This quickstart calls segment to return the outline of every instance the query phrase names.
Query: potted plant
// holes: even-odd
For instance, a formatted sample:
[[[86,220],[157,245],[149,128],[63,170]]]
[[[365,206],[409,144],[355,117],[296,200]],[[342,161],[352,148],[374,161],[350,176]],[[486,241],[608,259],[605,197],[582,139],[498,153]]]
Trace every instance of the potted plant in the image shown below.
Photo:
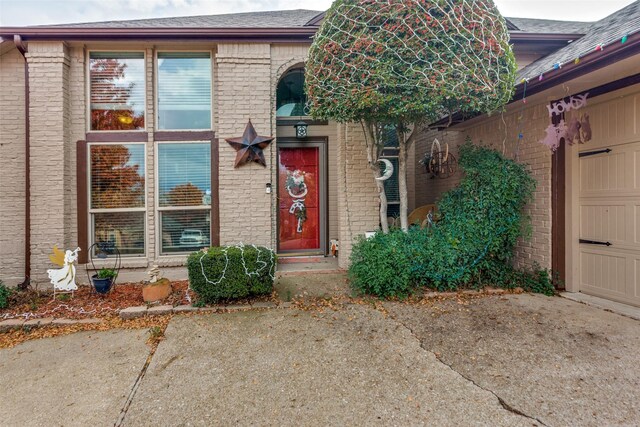
[[[117,272],[115,270],[106,268],[102,268],[95,274],[91,278],[94,287],[96,291],[101,294],[105,294],[110,291],[115,280],[117,276]]]

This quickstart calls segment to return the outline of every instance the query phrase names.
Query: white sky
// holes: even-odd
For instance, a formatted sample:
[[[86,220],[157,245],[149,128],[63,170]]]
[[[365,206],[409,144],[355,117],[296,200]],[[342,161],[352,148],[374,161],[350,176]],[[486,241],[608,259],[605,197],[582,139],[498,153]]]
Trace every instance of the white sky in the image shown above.
[[[134,19],[175,16],[183,16],[286,9],[308,9],[323,10],[329,7],[331,0],[0,0],[0,26],[17,26]],[[591,21],[598,20],[633,2],[635,0],[494,0],[503,15],[513,17],[522,17],[571,21]]]

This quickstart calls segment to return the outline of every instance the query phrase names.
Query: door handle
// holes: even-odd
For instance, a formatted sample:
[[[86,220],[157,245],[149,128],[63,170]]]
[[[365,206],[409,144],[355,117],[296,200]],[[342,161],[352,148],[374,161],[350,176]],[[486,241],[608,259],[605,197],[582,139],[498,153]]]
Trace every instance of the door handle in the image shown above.
[[[609,241],[606,242],[593,240],[583,239],[579,239],[579,243],[598,245],[608,246],[606,247],[612,246],[612,243],[608,242]]]

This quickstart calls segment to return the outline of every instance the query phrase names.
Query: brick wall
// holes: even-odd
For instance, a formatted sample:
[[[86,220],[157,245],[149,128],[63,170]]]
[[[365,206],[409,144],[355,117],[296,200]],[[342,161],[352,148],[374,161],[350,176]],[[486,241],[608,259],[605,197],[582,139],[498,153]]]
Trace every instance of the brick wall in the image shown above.
[[[347,125],[339,125],[338,134],[338,213],[340,246],[339,257],[339,265],[343,268],[348,268],[353,239],[367,232],[379,229],[379,200],[376,185],[373,179],[373,175],[368,165],[363,132],[360,125],[349,124]]]
[[[417,140],[415,154],[416,164],[430,149],[435,137],[442,143],[448,142],[451,151],[457,158],[459,145],[469,136],[473,143],[490,147],[505,153],[510,158],[517,156],[517,160],[525,164],[537,182],[537,188],[534,195],[534,201],[525,210],[532,220],[532,233],[529,239],[521,239],[517,245],[515,256],[515,266],[521,268],[533,267],[535,263],[545,268],[551,268],[551,154],[547,147],[538,142],[545,134],[545,129],[550,123],[545,103],[475,121],[465,129],[426,133]],[[414,195],[416,206],[437,202],[443,193],[457,185],[460,179],[460,172],[448,179],[430,179],[419,164],[415,171],[416,183]],[[521,130],[523,137],[519,144],[518,135]]]
[[[68,127],[64,142],[65,170],[65,182],[70,184],[65,186],[65,247],[74,249],[78,245],[77,220],[78,222],[77,202],[76,179],[77,166],[76,161],[76,141],[85,139],[86,123],[86,111],[87,107],[85,93],[85,56],[83,47],[71,47],[69,51],[69,60],[70,64],[68,86]]]
[[[22,281],[24,277],[25,190],[25,124],[24,59],[15,47],[11,49],[0,54],[0,124],[0,158],[3,162],[0,166],[0,259],[2,259],[2,269],[0,273],[0,279],[10,286]]]
[[[65,221],[66,213],[71,207],[65,205],[66,186],[76,187],[74,181],[67,182],[65,151],[65,145],[69,136],[69,93],[68,89],[70,60],[68,47],[62,42],[31,42],[27,53],[30,81],[30,128],[31,150],[30,156],[31,180],[31,250],[32,278],[37,281],[47,281],[46,267],[50,264],[48,257],[54,245],[65,246]]]
[[[197,48],[211,48],[214,52],[213,67],[214,83],[213,106],[214,128],[220,141],[220,198],[221,244],[248,242],[276,247],[275,194],[265,194],[265,183],[275,182],[275,143],[264,151],[267,168],[254,163],[234,169],[236,152],[223,139],[242,135],[247,121],[251,119],[259,135],[276,135],[275,90],[278,79],[290,67],[303,62],[307,53],[308,45],[284,45],[225,43],[217,46],[203,45]],[[46,269],[51,267],[48,257],[54,244],[68,249],[77,246],[76,141],[85,138],[87,105],[85,48],[60,42],[32,42],[29,47],[28,62],[31,78],[31,154],[30,163],[32,170],[32,264],[34,281],[47,284]],[[352,238],[378,227],[378,201],[376,189],[367,162],[360,125],[339,126],[333,122],[326,128],[329,139],[329,158],[330,237],[341,239],[340,264],[345,267],[348,263]],[[185,256],[156,258],[155,166],[153,134],[154,128],[154,50],[151,46],[123,44],[122,49],[145,49],[147,61],[147,102],[146,125],[149,136],[147,144],[147,257],[125,260],[124,265],[130,272],[140,275],[150,264],[157,263],[164,266],[182,265]],[[18,246],[24,229],[23,210],[17,208],[2,212],[3,217],[14,217],[11,230],[16,236],[5,240],[14,242],[15,247],[2,246],[2,251],[7,251],[14,277],[22,279],[23,249]],[[19,53],[3,54],[1,68],[4,81],[19,81],[22,75]],[[20,130],[20,121],[3,121],[2,153],[8,152],[4,134],[21,143],[11,153],[19,158],[24,139],[24,129]],[[24,198],[15,191],[24,187],[24,177],[20,178],[21,168],[12,168],[12,191],[2,192],[2,197]],[[1,101],[23,105],[19,91],[4,91]],[[94,48],[119,49],[113,46],[99,45]],[[3,174],[1,186],[8,188]],[[7,84],[13,88],[19,89],[19,84]],[[413,187],[413,177],[409,178],[409,187]]]
[[[242,135],[249,118],[259,135],[270,136],[275,132],[272,121],[270,44],[219,44],[215,60],[217,77],[216,94],[218,125],[217,134],[220,139],[219,185],[220,205],[220,244],[231,244],[239,242],[251,243],[273,247],[275,235],[272,231],[272,194],[265,194],[265,183],[272,182],[271,169],[276,157],[272,144],[264,150],[267,168],[253,162],[234,169],[236,151],[223,139]]]

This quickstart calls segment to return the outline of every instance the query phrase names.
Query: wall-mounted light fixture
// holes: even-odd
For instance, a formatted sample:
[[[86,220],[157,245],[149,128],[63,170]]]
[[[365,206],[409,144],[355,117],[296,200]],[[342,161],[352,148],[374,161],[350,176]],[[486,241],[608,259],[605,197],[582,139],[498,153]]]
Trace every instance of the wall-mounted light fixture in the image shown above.
[[[266,183],[266,191],[265,189],[266,194],[271,194],[272,190],[272,188],[271,183]]]
[[[305,139],[308,135],[308,125],[305,121],[300,121],[294,125],[297,140],[298,139]]]

